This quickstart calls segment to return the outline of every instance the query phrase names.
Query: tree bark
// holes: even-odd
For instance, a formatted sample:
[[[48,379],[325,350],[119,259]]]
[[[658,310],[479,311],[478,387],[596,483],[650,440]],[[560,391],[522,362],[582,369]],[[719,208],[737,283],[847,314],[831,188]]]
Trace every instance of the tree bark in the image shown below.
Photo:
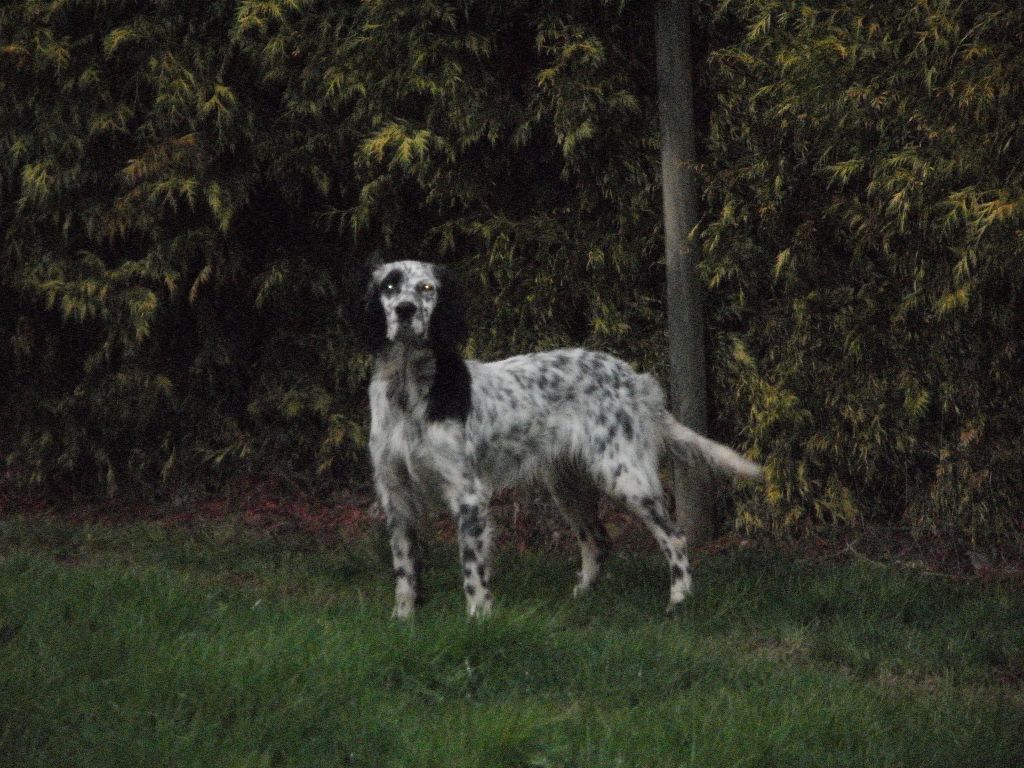
[[[706,382],[704,347],[703,292],[695,272],[698,251],[693,233],[697,223],[697,189],[694,171],[696,159],[690,24],[690,0],[656,0],[656,42],[667,281],[667,312],[670,364],[670,392],[672,412],[682,423],[705,435],[707,431]],[[674,464],[675,516],[690,541],[699,542],[709,537],[714,528],[705,480],[702,474]]]

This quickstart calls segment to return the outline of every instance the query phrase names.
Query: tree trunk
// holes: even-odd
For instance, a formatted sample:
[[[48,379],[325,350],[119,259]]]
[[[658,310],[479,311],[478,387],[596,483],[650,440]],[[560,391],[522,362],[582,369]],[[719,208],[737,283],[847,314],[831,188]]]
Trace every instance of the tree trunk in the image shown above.
[[[693,231],[697,223],[697,191],[693,168],[696,161],[690,30],[690,0],[656,0],[656,41],[667,277],[668,332],[671,370],[669,383],[672,412],[681,422],[703,434],[707,432],[703,310],[703,292],[695,272],[697,252]],[[674,469],[675,515],[691,543],[706,540],[712,532],[713,525],[704,476],[695,471],[688,471],[676,464]]]

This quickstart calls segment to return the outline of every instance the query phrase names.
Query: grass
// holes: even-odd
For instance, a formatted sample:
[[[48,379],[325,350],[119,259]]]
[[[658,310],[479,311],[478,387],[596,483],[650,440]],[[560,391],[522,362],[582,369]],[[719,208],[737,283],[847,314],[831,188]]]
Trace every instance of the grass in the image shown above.
[[[485,623],[465,620],[452,552],[442,546],[431,556],[427,603],[413,623],[397,624],[389,619],[391,588],[383,542],[330,546],[309,535],[273,535],[223,521],[176,529],[147,522],[104,527],[31,516],[0,521],[0,766],[645,766],[1018,766],[1024,763],[1024,596],[1018,585],[960,581],[860,562],[813,563],[779,552],[749,550],[705,558],[694,573],[698,590],[678,616],[662,616],[668,577],[658,556],[640,554],[614,557],[594,594],[575,602],[569,599],[575,563],[562,556],[501,554],[495,580],[498,608]]]

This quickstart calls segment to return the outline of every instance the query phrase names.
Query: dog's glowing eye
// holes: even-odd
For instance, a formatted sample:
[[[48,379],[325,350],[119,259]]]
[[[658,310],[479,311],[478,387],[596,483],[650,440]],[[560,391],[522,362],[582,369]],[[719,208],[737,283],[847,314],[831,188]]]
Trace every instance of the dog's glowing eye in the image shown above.
[[[429,293],[435,291],[435,286],[431,283],[425,282],[420,284],[417,288],[419,292],[424,293]]]
[[[382,288],[382,292],[386,294],[391,295],[395,294],[398,290],[398,286],[394,283],[386,283]]]

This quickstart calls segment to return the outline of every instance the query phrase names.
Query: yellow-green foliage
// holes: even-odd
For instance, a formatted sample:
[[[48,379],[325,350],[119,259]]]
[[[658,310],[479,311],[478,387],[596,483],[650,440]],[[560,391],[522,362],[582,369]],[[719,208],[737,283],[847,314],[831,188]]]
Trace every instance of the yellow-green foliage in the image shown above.
[[[369,254],[456,262],[469,285],[474,355],[493,357],[570,343],[616,351],[650,371],[663,372],[665,345],[652,2],[219,0],[203,3],[152,3],[141,0],[15,0],[0,7],[0,452],[19,478],[106,488],[262,472],[335,481],[364,476],[365,384],[369,364],[344,320]],[[708,305],[714,436],[749,447],[767,466],[767,485],[740,496],[738,524],[777,532],[809,525],[881,521],[943,532],[977,542],[1020,542],[1022,327],[1024,175],[1024,13],[1017,4],[962,0],[706,0],[698,5],[698,88],[704,204],[701,233]]]
[[[767,494],[744,504],[739,519],[746,525],[779,530],[797,522],[883,520],[944,533],[969,541],[1021,540],[1022,364],[1024,177],[1024,9],[1013,3],[931,1],[758,2],[721,2],[717,24],[739,34],[711,53],[705,76],[715,99],[707,138],[705,263],[716,321],[715,377],[725,420],[743,424],[767,466]]]
[[[280,473],[329,481],[364,476],[365,384],[369,364],[343,318],[360,290],[360,271],[371,254],[459,262],[474,301],[473,353],[491,356],[584,341],[656,365],[660,356],[660,284],[650,54],[634,55],[635,39],[652,39],[647,13],[610,4],[288,0],[151,3],[140,0],[21,0],[0,6],[0,416],[0,455],[20,478],[113,490],[133,484],[218,479],[238,473]]]

